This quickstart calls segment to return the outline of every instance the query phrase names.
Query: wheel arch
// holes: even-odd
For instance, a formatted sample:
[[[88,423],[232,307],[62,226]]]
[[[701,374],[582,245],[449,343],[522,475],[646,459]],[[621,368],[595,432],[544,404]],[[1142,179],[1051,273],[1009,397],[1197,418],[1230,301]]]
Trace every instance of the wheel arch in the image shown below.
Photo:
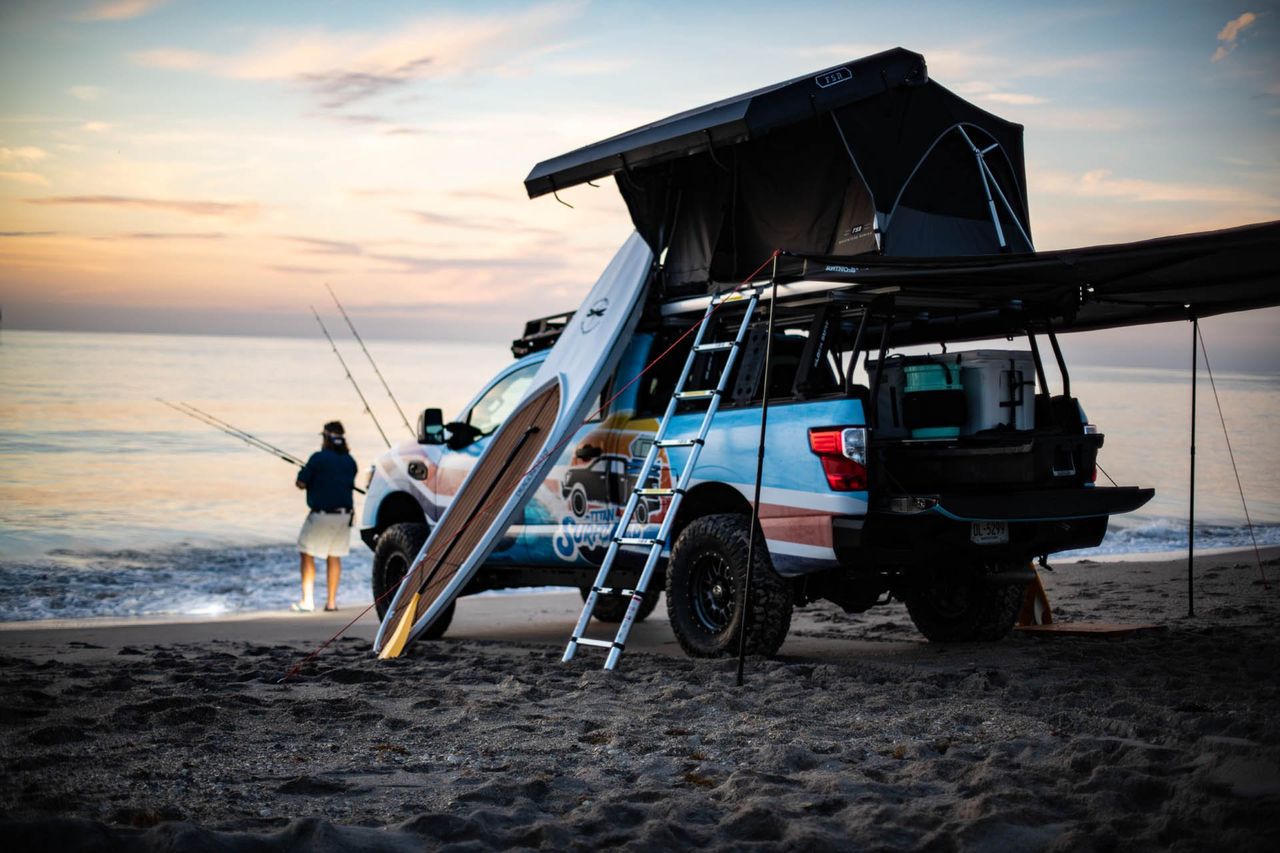
[[[375,534],[379,535],[389,527],[395,524],[404,523],[417,523],[426,524],[427,520],[424,511],[416,499],[406,492],[396,491],[385,496],[378,509],[376,520]]]
[[[681,503],[679,512],[673,525],[671,542],[673,541],[685,527],[694,520],[707,515],[729,513],[751,516],[752,512],[751,503],[735,488],[722,482],[711,481],[697,484],[686,493]]]

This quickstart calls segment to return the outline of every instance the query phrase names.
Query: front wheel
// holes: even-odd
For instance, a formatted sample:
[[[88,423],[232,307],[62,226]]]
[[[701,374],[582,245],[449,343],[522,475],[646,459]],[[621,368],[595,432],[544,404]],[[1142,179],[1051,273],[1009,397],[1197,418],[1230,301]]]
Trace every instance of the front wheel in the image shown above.
[[[933,642],[996,641],[1008,635],[1016,622],[1025,593],[1026,584],[992,584],[985,579],[988,571],[997,572],[1014,568],[1008,565],[994,564],[990,565],[939,567],[922,572],[911,579],[909,589],[904,597],[908,612],[914,624],[926,638]]]
[[[686,653],[694,657],[715,657],[737,653],[743,620],[741,610],[746,573],[750,518],[736,513],[698,517],[683,530],[673,547],[667,571],[667,610],[674,634]],[[758,539],[754,547],[750,594],[746,609],[746,653],[770,656],[781,647],[789,629],[794,600],[792,586],[774,571],[764,542]]]
[[[400,523],[389,527],[378,537],[372,568],[372,589],[378,618],[383,619],[401,583],[416,559],[429,534],[428,525],[419,523]],[[453,617],[455,607],[452,602],[421,635],[422,639],[431,640],[440,638],[447,630]]]

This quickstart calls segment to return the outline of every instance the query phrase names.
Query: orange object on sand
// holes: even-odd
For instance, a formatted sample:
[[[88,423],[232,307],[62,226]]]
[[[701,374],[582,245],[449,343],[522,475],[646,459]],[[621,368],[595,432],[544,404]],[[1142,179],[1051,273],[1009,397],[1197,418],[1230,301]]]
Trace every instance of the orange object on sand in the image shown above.
[[[1035,575],[1033,580],[1027,586],[1023,603],[1017,622],[1018,627],[1036,626],[1053,624],[1052,612],[1046,593],[1039,575],[1032,564],[1030,567]]]

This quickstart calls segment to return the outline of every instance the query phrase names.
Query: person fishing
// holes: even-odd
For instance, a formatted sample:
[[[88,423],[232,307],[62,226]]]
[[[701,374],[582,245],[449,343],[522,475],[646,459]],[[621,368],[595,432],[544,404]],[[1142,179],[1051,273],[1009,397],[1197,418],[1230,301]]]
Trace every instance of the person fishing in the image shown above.
[[[331,421],[324,425],[322,433],[322,449],[312,454],[299,471],[296,481],[297,488],[306,490],[307,503],[310,510],[298,536],[302,593],[301,600],[290,607],[294,612],[312,612],[315,608],[313,591],[316,572],[315,559],[322,557],[326,559],[326,579],[327,595],[324,611],[337,611],[336,599],[341,572],[341,558],[349,553],[353,506],[354,481],[357,471],[357,465],[346,442],[344,427],[340,421]]]

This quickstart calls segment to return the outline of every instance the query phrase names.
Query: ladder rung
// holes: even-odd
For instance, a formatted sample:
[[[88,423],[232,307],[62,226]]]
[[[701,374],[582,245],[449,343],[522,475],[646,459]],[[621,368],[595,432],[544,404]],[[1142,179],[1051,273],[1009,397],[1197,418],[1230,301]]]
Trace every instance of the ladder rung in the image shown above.
[[[743,300],[748,298],[744,292],[735,290],[712,298],[711,305],[717,305],[726,302],[738,301]]]
[[[613,648],[617,644],[612,641],[600,640],[588,638],[578,638],[572,641],[579,645],[583,645],[609,649]]]
[[[655,441],[656,446],[660,448],[671,447],[690,447],[696,445],[701,445],[705,443],[702,439],[695,438],[693,439],[666,439]]]
[[[728,350],[737,346],[737,341],[729,341],[715,342],[698,345],[694,348],[696,352],[711,352]]]
[[[704,390],[684,391],[678,392],[674,395],[676,399],[682,400],[687,399],[708,399],[716,396],[719,392],[715,389],[702,389]]]
[[[671,488],[639,488],[634,490],[636,494],[643,496],[667,496],[679,493],[683,493],[683,489]]]
[[[614,541],[623,546],[632,545],[651,546],[658,545],[664,545],[663,540],[651,538],[619,537]]]
[[[633,596],[636,594],[634,589],[602,587],[593,587],[593,590],[599,594],[614,595],[620,595]]]

